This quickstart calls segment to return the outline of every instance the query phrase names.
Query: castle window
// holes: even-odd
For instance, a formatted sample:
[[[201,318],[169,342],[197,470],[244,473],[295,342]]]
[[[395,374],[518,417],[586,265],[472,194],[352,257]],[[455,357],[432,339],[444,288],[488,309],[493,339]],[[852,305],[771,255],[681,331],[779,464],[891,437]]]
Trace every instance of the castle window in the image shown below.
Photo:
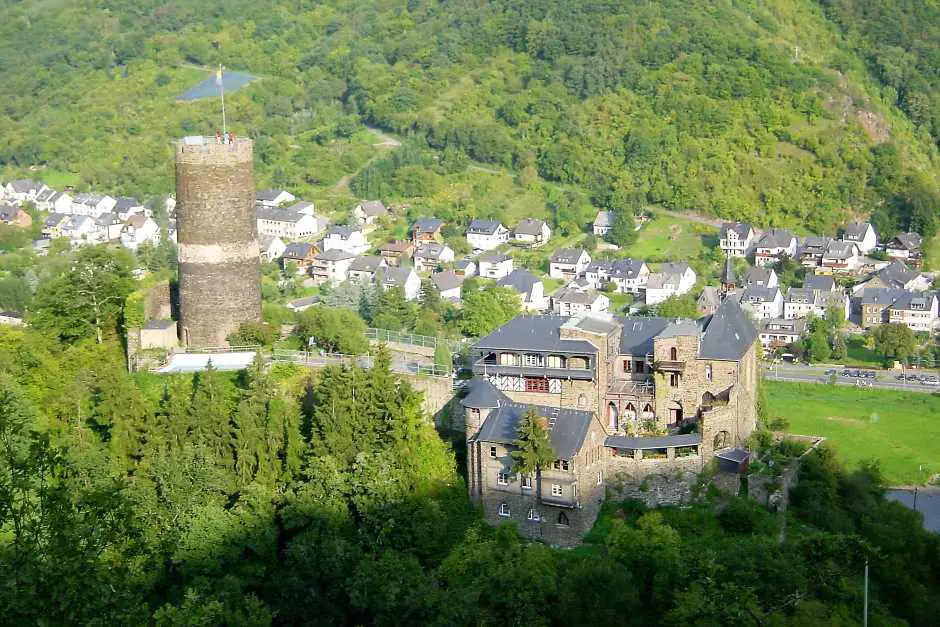
[[[491,445],[490,450],[490,457],[495,458],[497,457],[497,447]]]
[[[629,359],[624,359],[622,363],[623,365],[623,371],[624,373],[628,373],[632,370],[630,365],[631,363]]]
[[[677,373],[670,373],[669,378],[669,385],[674,388],[679,386],[680,375]]]
[[[643,411],[646,413],[651,413],[653,412],[653,408],[651,404],[647,403],[648,404],[644,405]]]
[[[561,497],[563,494],[563,490],[561,485],[557,484],[552,484],[551,489],[551,495],[557,497]]]
[[[525,392],[548,392],[548,381],[546,378],[534,377],[525,377]]]
[[[569,462],[566,460],[562,460],[561,464],[562,468],[562,470],[566,470],[565,471],[569,470]]]
[[[569,520],[565,512],[560,512],[557,519],[557,525],[567,527],[570,525]]]
[[[671,347],[670,350],[670,360],[673,361],[677,361],[678,359],[677,352],[677,348],[675,347]]]
[[[540,521],[540,515],[538,511],[534,509],[529,509],[527,515],[527,520],[531,521],[536,522]]]
[[[508,473],[498,472],[497,475],[497,483],[500,485],[508,485]]]
[[[532,479],[530,475],[521,475],[521,487],[524,489],[532,489]]]
[[[598,471],[596,474],[596,485],[602,485],[603,483],[603,471]]]
[[[713,369],[711,364],[707,364],[705,367],[705,372],[706,380],[708,381],[712,381],[713,379]]]
[[[499,516],[504,517],[510,517],[511,515],[509,504],[504,502],[500,504],[498,512]]]

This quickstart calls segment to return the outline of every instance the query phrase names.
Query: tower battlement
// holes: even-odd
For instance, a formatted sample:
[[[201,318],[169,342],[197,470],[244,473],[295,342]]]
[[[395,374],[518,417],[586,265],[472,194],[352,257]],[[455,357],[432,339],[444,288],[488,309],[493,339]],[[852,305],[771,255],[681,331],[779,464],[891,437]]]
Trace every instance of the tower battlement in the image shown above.
[[[193,164],[214,164],[250,161],[253,156],[253,140],[246,138],[236,138],[235,143],[218,143],[215,137],[205,136],[190,136],[175,142],[176,163]]]

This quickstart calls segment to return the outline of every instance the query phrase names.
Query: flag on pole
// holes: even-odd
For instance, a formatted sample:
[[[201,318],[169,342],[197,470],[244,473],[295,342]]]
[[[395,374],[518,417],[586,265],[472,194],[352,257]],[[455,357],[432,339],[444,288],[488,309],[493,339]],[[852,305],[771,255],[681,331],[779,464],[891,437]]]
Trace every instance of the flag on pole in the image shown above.
[[[223,68],[221,64],[216,74],[216,85],[220,87],[223,85]]]

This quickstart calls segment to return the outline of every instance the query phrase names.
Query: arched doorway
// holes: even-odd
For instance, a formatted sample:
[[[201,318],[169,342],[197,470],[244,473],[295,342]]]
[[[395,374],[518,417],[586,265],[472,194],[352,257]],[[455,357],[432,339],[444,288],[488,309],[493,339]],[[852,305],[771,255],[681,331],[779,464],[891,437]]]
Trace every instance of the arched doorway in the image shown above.
[[[607,407],[608,421],[608,426],[610,430],[615,431],[619,430],[619,413],[616,406],[613,402],[609,402]]]
[[[669,423],[672,425],[676,425],[682,421],[683,417],[683,412],[681,404],[677,401],[672,401],[668,407],[669,419]]]
[[[716,450],[727,448],[730,444],[731,440],[729,431],[722,430],[717,433],[714,438],[713,443],[713,448]]]

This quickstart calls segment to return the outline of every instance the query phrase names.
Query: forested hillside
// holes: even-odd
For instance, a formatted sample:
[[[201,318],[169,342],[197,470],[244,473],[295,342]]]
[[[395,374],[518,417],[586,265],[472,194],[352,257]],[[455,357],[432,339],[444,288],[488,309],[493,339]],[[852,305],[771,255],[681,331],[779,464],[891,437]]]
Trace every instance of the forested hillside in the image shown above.
[[[630,209],[647,204],[827,232],[850,217],[874,212],[881,231],[912,227],[931,235],[938,211],[937,150],[937,7],[929,2],[863,2],[859,0],[708,3],[586,0],[495,0],[488,2],[341,2],[90,0],[61,3],[30,0],[0,3],[0,137],[0,164],[10,173],[45,164],[47,176],[93,186],[145,195],[173,189],[168,140],[185,133],[212,132],[218,125],[217,102],[177,103],[175,97],[207,74],[196,67],[222,63],[263,77],[228,99],[231,125],[256,138],[260,181],[327,199],[340,179],[361,171],[375,151],[364,123],[415,138],[428,155],[365,170],[352,190],[383,189],[390,197],[494,212],[479,169],[466,175],[467,157],[491,170],[513,172],[518,195],[548,184],[580,193],[597,208]],[[446,194],[465,182],[469,191]]]

